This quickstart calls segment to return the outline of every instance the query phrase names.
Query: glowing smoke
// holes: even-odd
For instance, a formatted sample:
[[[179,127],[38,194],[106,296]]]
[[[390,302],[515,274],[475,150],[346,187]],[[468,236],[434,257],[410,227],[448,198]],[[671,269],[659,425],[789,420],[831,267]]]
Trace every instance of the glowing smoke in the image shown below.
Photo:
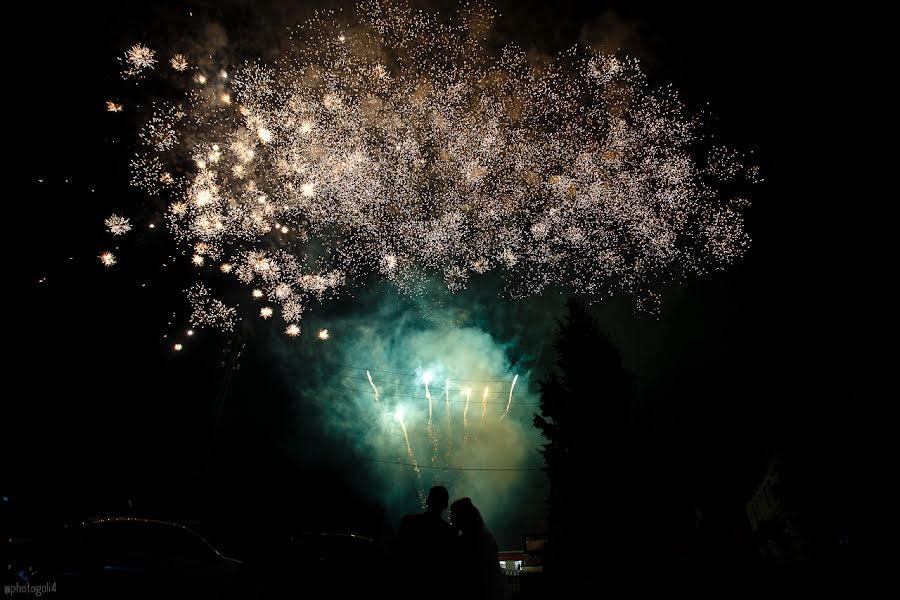
[[[544,473],[522,469],[540,469],[539,435],[531,423],[537,400],[526,364],[511,364],[512,346],[494,338],[471,318],[458,325],[458,313],[452,308],[438,309],[393,295],[385,295],[373,306],[367,302],[377,294],[367,295],[358,304],[367,307],[349,316],[329,318],[330,327],[340,341],[314,351],[312,344],[281,343],[280,357],[286,374],[296,373],[296,364],[308,364],[294,390],[300,402],[315,401],[326,429],[336,446],[358,457],[357,467],[370,487],[364,492],[383,500],[394,523],[403,513],[420,509],[424,491],[437,482],[448,487],[452,497],[471,496],[497,534],[515,543],[523,527],[540,527],[546,486]],[[466,431],[467,408],[472,386],[493,381],[481,407],[486,415]],[[443,380],[443,402],[435,405],[431,390],[425,395],[425,378],[431,383]],[[443,411],[449,406],[449,420],[439,427]],[[304,361],[305,352],[314,352],[318,360]],[[430,469],[425,465],[468,469],[456,470]],[[509,394],[513,381],[518,381],[511,402]],[[305,440],[295,439],[296,448],[303,448]],[[429,395],[432,399],[432,417],[429,423]]]

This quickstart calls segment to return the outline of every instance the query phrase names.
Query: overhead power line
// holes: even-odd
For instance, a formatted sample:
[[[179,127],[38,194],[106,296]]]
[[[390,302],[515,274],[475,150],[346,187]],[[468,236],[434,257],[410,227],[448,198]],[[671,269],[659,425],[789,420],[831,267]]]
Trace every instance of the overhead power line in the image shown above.
[[[366,458],[362,458],[362,460],[379,463],[390,464],[412,467],[417,467],[420,469],[430,469],[454,471],[491,471],[522,472],[539,471],[543,469],[539,467],[531,468],[489,468],[467,467],[445,467],[421,464],[415,465],[415,464],[398,461],[393,461],[380,459]]]
[[[344,363],[331,363],[337,366],[348,369],[349,369],[382,373],[386,373],[411,377],[421,377],[421,372],[405,372],[361,367],[343,364]],[[509,384],[510,380],[491,380],[454,378],[450,377],[449,381],[485,383]]]
[[[384,393],[379,390],[379,398],[387,397],[422,400],[427,400],[426,396],[418,396]],[[540,402],[513,402],[491,400],[483,402],[486,404],[511,405],[538,405]],[[351,391],[372,395],[374,391],[370,388],[366,389],[361,389],[344,386],[331,386]],[[432,400],[436,403],[441,403],[446,402],[446,398],[441,395],[433,395]],[[477,398],[474,393],[471,402],[474,405],[480,405],[482,401],[479,394]],[[467,400],[451,399],[450,402],[455,403],[465,403]]]
[[[425,388],[423,383],[414,384],[390,383],[379,381],[374,381],[376,385],[388,387],[403,387],[421,389]],[[446,388],[442,385],[440,380],[436,380],[434,385],[429,387],[434,395],[445,392]],[[350,379],[369,382],[368,377],[361,377],[342,375],[342,379]],[[487,392],[489,395],[504,394],[508,394],[509,390],[509,385],[506,389],[496,390]],[[448,391],[465,393],[469,390],[465,388],[451,387]],[[473,388],[472,392],[484,393]]]

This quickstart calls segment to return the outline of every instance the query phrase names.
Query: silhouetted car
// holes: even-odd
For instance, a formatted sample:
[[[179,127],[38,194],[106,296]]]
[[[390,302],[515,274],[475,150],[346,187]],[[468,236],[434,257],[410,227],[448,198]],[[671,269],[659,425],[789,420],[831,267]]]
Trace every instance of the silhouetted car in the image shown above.
[[[348,533],[309,533],[290,539],[274,551],[261,567],[257,584],[257,596],[266,600],[303,597],[320,598],[381,598],[387,589],[389,563],[388,556],[377,543],[368,538]]]
[[[96,518],[66,527],[57,535],[37,545],[32,555],[35,573],[34,582],[56,582],[60,597],[89,598],[231,598],[246,597],[248,589],[241,561],[223,556],[199,535],[184,526],[169,522],[134,518]]]

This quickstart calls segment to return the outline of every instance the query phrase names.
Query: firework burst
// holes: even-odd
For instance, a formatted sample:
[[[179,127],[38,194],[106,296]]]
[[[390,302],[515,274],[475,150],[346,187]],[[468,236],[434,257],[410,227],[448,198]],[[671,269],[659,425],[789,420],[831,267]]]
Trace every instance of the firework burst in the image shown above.
[[[175,71],[182,72],[188,70],[189,64],[187,58],[182,54],[175,54],[170,60],[170,65]]]
[[[153,69],[156,63],[155,52],[142,44],[135,44],[126,52],[122,61],[124,65],[123,77],[140,77],[145,69]]]
[[[552,286],[565,286],[580,293],[601,296],[622,290],[642,300],[653,282],[726,266],[744,253],[748,244],[742,217],[747,202],[722,198],[719,185],[743,175],[759,180],[758,171],[743,165],[739,154],[720,147],[702,161],[697,150],[700,122],[687,114],[671,87],[651,87],[636,60],[574,48],[551,62],[536,64],[518,47],[493,54],[484,41],[472,36],[472,16],[465,12],[451,20],[372,0],[358,6],[356,22],[337,22],[342,15],[322,13],[291,34],[297,50],[270,66],[252,61],[207,77],[198,73],[184,81],[192,91],[155,110],[140,134],[144,147],[132,160],[133,182],[150,194],[168,196],[167,222],[177,244],[205,243],[209,260],[227,260],[237,282],[265,291],[289,324],[299,320],[306,305],[338,296],[347,284],[381,276],[404,293],[421,294],[424,279],[441,279],[451,292],[465,289],[470,279],[493,272],[505,282],[505,293],[514,298],[537,294]],[[155,52],[138,43],[125,54],[126,76],[137,77],[155,65]]]
[[[115,256],[112,252],[107,251],[98,256],[102,264],[106,267],[111,267],[117,263]]]
[[[114,214],[103,221],[110,233],[117,236],[122,235],[128,232],[132,229],[129,219],[119,215]]]

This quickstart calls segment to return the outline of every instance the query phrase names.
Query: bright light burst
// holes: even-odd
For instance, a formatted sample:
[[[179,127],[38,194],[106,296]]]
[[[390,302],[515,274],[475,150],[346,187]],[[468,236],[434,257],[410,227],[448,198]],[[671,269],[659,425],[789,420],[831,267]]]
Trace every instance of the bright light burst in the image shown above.
[[[318,332],[318,338],[321,340],[328,340],[330,336],[329,332],[327,329],[323,329]]]
[[[285,332],[288,336],[295,337],[300,334],[300,327],[295,324],[291,324],[286,328]]]
[[[574,48],[552,61],[532,62],[521,48],[508,47],[495,56],[481,38],[471,35],[494,16],[489,11],[465,9],[453,20],[375,0],[359,5],[357,22],[337,22],[345,13],[321,13],[292,34],[296,50],[270,66],[252,62],[220,70],[215,92],[189,91],[166,108],[157,106],[141,138],[146,147],[132,160],[135,186],[171,199],[166,219],[178,244],[206,244],[209,259],[228,261],[237,280],[280,304],[286,322],[299,320],[307,303],[336,296],[346,285],[375,275],[392,282],[404,293],[419,293],[426,278],[441,277],[450,291],[463,290],[470,278],[494,271],[505,281],[505,293],[517,299],[558,285],[596,296],[623,290],[645,301],[652,281],[723,267],[743,254],[748,244],[742,217],[747,201],[723,197],[722,185],[740,175],[759,176],[737,153],[717,147],[708,163],[698,152],[700,122],[687,115],[672,87],[650,87],[637,60]],[[125,55],[130,77],[154,66],[154,52],[137,44]]]
[[[107,267],[110,267],[116,264],[116,258],[112,252],[105,252],[98,256],[102,264]]]
[[[106,108],[108,112],[113,112],[115,113],[122,112],[123,108],[122,104],[111,101],[106,101]]]
[[[103,221],[110,233],[117,236],[129,232],[132,228],[129,219],[119,215],[114,214]]]
[[[124,77],[139,77],[145,69],[153,69],[156,63],[155,52],[149,48],[141,44],[135,44],[126,52],[123,61],[126,69],[122,72]]]
[[[189,65],[187,58],[182,54],[176,54],[170,59],[170,64],[173,69],[179,72],[182,72],[188,69]]]
[[[272,308],[267,306],[268,307],[262,307],[260,310],[260,317],[264,319],[267,319],[273,316],[273,310]]]

